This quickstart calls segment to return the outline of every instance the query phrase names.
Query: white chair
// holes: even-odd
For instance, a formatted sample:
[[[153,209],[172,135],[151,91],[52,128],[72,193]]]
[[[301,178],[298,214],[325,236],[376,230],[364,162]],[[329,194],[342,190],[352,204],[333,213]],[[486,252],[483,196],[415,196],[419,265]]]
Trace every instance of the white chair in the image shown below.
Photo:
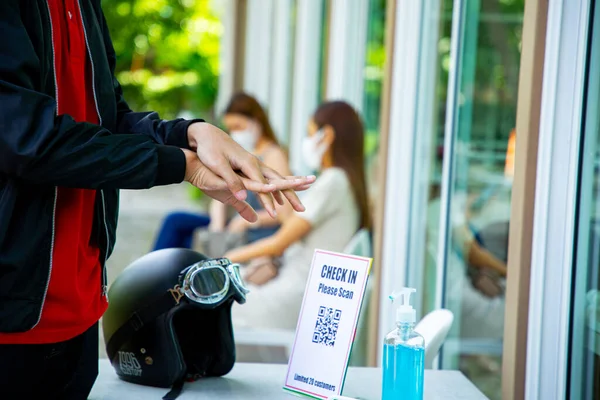
[[[267,352],[260,351],[260,347],[284,347],[288,358],[291,353],[295,337],[295,330],[239,328],[235,330],[235,340],[237,345],[254,346],[259,346],[259,351],[263,354],[267,354]],[[359,320],[352,353],[355,360],[353,364],[361,364],[362,360],[365,356],[363,354],[366,349],[366,344],[367,336],[366,327],[368,319],[368,303],[370,291],[370,285],[368,285],[362,307]],[[343,253],[352,255],[370,257],[372,250],[369,230],[364,229],[360,229],[352,238],[346,247],[344,248]]]
[[[425,338],[425,368],[430,370],[433,366],[433,362],[440,350],[452,325],[454,317],[451,311],[444,309],[438,309],[429,313],[419,321],[415,328],[415,330]]]

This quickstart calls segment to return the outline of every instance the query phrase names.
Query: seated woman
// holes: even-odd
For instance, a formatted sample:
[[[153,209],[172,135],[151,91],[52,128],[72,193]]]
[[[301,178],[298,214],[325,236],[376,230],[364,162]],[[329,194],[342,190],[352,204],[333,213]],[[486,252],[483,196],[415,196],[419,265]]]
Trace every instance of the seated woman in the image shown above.
[[[279,221],[271,218],[254,193],[248,192],[247,202],[257,211],[258,221],[251,224],[238,215],[229,220],[226,205],[215,200],[211,203],[209,215],[186,212],[175,212],[168,215],[164,221],[156,240],[154,250],[166,248],[192,248],[192,239],[195,231],[199,228],[210,226],[211,231],[220,232],[225,230],[242,234],[247,233],[247,241],[251,242],[270,235],[278,229]],[[265,112],[256,99],[244,93],[239,93],[233,96],[224,113],[223,120],[226,129],[230,134],[232,138],[248,151],[256,155],[268,166],[285,176],[291,175],[289,169],[287,156],[285,152],[279,145]],[[287,204],[277,209],[278,214],[282,216],[291,212],[291,207]]]
[[[281,267],[272,267],[274,278],[259,286],[249,284],[251,291],[248,295],[246,304],[239,306],[235,305],[232,312],[234,324],[239,327],[295,329],[315,248],[339,252],[343,250],[360,228],[370,228],[370,214],[368,210],[363,151],[364,131],[359,116],[351,106],[343,102],[330,102],[319,106],[308,125],[308,135],[305,139],[302,150],[305,161],[309,167],[319,172],[317,180],[301,197],[307,211],[300,213],[293,213],[283,220],[282,225],[274,235],[243,247],[232,250],[225,256],[237,263],[247,263],[258,258],[275,258],[281,256]]]

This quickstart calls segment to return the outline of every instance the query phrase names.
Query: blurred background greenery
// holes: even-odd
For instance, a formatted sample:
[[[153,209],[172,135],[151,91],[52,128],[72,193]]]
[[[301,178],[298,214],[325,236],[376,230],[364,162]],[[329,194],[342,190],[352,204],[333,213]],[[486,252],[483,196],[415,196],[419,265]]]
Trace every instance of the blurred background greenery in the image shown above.
[[[178,116],[203,118],[211,121],[215,119],[214,108],[218,91],[220,42],[223,28],[222,23],[211,4],[211,0],[103,0],[102,4],[117,56],[116,76],[123,88],[124,95],[133,110],[150,110],[158,112],[163,118],[171,119]],[[201,202],[205,197],[201,191],[191,186],[188,190],[191,198]]]
[[[378,150],[380,129],[381,125],[380,122],[381,106],[384,72],[384,67],[386,59],[385,42],[386,18],[386,12],[387,0],[370,0],[369,5],[366,58],[366,63],[363,71],[364,85],[364,90],[363,107],[362,112],[366,131],[365,142],[365,149],[367,160],[375,157]]]
[[[220,40],[223,28],[221,22],[211,6],[211,0],[103,0],[102,3],[117,55],[117,65],[116,74],[123,88],[125,96],[133,110],[156,110],[163,118],[173,118],[184,112],[207,119],[212,119],[214,115],[213,107],[217,96],[218,86]]]

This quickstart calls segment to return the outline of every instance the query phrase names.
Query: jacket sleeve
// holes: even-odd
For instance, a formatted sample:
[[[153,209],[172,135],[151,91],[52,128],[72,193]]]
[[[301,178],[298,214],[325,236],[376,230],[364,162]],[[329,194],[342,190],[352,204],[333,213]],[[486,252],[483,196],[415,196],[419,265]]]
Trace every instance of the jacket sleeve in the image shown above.
[[[1,0],[0,5],[0,30],[9,40],[0,40],[0,174],[36,184],[47,184],[66,187],[136,189],[181,182],[185,173],[185,157],[180,148],[157,144],[152,138],[141,135],[116,135],[97,125],[76,122],[68,115],[56,116],[57,104],[55,99],[39,91],[43,79],[38,55],[22,21],[19,0]]]
[[[124,98],[121,86],[115,76],[116,60],[116,54],[113,46],[108,27],[104,14],[101,9],[99,1],[96,6],[99,7],[100,22],[108,61],[113,80],[113,88],[116,96],[117,112],[117,133],[134,133],[147,135],[153,138],[157,143],[176,146],[182,148],[190,149],[187,134],[188,126],[195,122],[204,122],[204,119],[194,119],[190,120],[178,119],[168,121],[160,119],[159,115],[155,112],[132,112]]]

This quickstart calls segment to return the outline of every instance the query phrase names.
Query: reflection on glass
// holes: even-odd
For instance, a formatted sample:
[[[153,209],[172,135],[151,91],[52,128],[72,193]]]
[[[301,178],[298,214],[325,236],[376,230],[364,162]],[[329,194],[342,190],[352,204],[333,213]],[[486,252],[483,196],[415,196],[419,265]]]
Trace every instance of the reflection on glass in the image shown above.
[[[381,106],[383,86],[384,68],[386,57],[385,41],[386,25],[386,14],[387,0],[369,0],[367,34],[365,58],[365,64],[363,70],[363,99],[361,112],[365,127],[365,158],[368,188],[370,197],[373,202],[379,193],[381,174],[377,169],[378,165],[379,143],[381,123]],[[376,210],[373,205],[370,210]]]
[[[320,104],[325,99],[326,89],[326,82],[327,60],[329,37],[331,5],[329,1],[324,1],[321,3],[322,11],[322,27],[318,58],[319,56],[319,75],[318,82],[317,103]]]
[[[422,36],[426,42],[435,44],[436,50],[430,57],[434,59],[423,58],[420,64],[427,64],[431,62],[435,63],[435,84],[431,88],[431,92],[423,95],[432,98],[431,105],[428,109],[429,114],[424,117],[429,118],[433,121],[430,125],[422,124],[417,133],[418,146],[425,148],[426,154],[424,158],[416,160],[415,177],[415,182],[424,182],[425,188],[414,187],[413,193],[423,192],[420,199],[414,199],[413,203],[423,202],[420,213],[426,213],[426,218],[423,239],[416,236],[412,237],[414,249],[423,249],[411,256],[411,261],[417,265],[423,265],[423,275],[421,279],[413,278],[414,283],[421,287],[421,312],[423,316],[436,308],[437,261],[440,218],[440,206],[442,163],[447,95],[450,61],[453,0],[440,1],[439,9],[432,9],[428,10],[431,15],[424,16],[437,22],[438,28],[434,32],[429,25],[424,24]],[[414,232],[418,232],[424,229],[413,225]],[[430,39],[428,35],[436,35]]]
[[[582,158],[577,208],[579,212],[577,224],[577,235],[575,251],[576,258],[573,275],[574,283],[572,297],[570,363],[570,385],[568,398],[585,400],[600,399],[600,165],[599,161],[600,141],[600,118],[598,106],[600,98],[600,7],[596,7],[589,51],[590,62],[586,76],[587,82],[587,91],[585,119],[582,135]]]
[[[287,67],[289,71],[289,80],[285,83],[287,87],[286,94],[287,105],[291,106],[293,99],[293,81],[295,61],[296,45],[297,16],[298,14],[298,0],[291,0],[291,8],[289,18],[290,31],[289,50],[289,57],[287,61]],[[284,126],[286,130],[283,141],[287,146],[289,143],[289,136],[291,133],[291,114],[290,107],[284,111],[285,113]]]
[[[386,57],[385,50],[385,34],[386,8],[387,0],[369,0],[369,6],[366,57],[363,73],[364,85],[363,107],[362,112],[366,131],[365,148],[367,159],[374,155],[378,147],[380,128],[380,119],[384,65]]]
[[[512,175],[511,159],[514,152],[514,144],[521,36],[524,4],[523,0],[494,1],[490,0],[457,2],[462,5],[457,54],[457,79],[458,97],[450,112],[454,113],[455,124],[452,130],[454,145],[453,154],[442,153],[450,159],[449,189],[445,276],[443,288],[443,305],[455,314],[455,322],[442,352],[443,368],[459,368],[487,395],[493,399],[500,397],[501,359],[504,316],[504,297]],[[439,200],[432,199],[432,206]]]

